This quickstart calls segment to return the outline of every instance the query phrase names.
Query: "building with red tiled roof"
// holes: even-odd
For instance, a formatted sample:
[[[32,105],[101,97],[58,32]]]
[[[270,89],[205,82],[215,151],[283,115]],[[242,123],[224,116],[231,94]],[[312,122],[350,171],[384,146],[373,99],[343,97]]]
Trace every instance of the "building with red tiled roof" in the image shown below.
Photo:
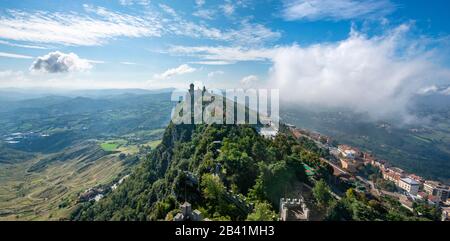
[[[450,191],[448,186],[447,186],[435,181],[431,181],[427,180],[426,182],[425,180],[423,187],[424,187],[424,191],[431,195],[436,196],[442,201],[446,201],[449,196]]]
[[[390,167],[389,163],[385,160],[372,160],[371,164],[374,166],[380,168],[378,169],[384,170]]]
[[[338,148],[338,150],[340,153],[344,158],[348,158],[353,159],[361,157],[361,152],[356,148],[352,147],[348,145],[339,145]]]
[[[423,200],[427,200],[428,198],[428,194],[425,192],[418,192],[417,196],[421,198]]]
[[[423,178],[414,174],[409,174],[408,177],[422,184],[423,184],[424,180]]]
[[[428,201],[429,203],[434,205],[438,205],[441,201],[440,197],[431,195],[428,196]]]
[[[398,172],[388,169],[382,172],[383,176],[383,179],[388,180],[393,182],[397,185],[399,185],[399,183],[400,179],[404,177],[404,175]]]
[[[341,158],[340,160],[342,168],[350,172],[356,172],[358,167],[359,167],[363,164],[360,162],[358,162],[353,159],[349,159]]]

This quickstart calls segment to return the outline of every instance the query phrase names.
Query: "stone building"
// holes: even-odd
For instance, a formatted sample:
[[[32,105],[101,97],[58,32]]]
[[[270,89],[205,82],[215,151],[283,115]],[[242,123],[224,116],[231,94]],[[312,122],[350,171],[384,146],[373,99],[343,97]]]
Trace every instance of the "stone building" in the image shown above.
[[[283,221],[308,221],[310,217],[310,211],[306,205],[304,200],[303,197],[298,198],[300,199],[281,198],[280,203],[280,220]]]
[[[203,219],[201,212],[198,210],[192,210],[192,207],[190,203],[186,202],[180,206],[181,210],[181,212],[176,214],[173,220],[176,221],[202,221]]]

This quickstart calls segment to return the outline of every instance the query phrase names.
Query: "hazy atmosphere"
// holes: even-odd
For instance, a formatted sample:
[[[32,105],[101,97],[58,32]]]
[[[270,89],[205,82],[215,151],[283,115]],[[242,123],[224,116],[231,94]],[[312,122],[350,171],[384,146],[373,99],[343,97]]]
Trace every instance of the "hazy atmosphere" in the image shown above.
[[[316,222],[307,225],[318,226],[319,232],[312,231],[302,222],[285,228],[285,222],[250,223],[242,221],[448,221],[450,216],[450,2],[445,0],[140,0],[0,0],[0,221],[213,221],[208,223],[172,222],[165,226],[152,222],[144,227],[166,236],[166,240],[227,238],[266,239],[284,237],[290,232],[305,239],[304,233],[337,235],[354,230],[339,225],[336,232]],[[389,225],[375,230],[394,229],[397,234],[424,232],[421,228],[401,228]],[[96,234],[112,233],[96,226]],[[214,221],[232,221],[224,225]]]

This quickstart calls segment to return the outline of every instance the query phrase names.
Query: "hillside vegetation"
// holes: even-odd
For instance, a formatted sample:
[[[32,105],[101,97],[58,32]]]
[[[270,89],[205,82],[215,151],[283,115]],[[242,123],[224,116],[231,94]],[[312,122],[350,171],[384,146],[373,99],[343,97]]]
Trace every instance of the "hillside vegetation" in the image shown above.
[[[308,182],[302,163],[309,163],[324,175],[329,171],[326,165],[320,163],[316,147],[311,143],[298,143],[291,137],[287,135],[280,135],[274,141],[261,138],[252,126],[216,125],[170,125],[166,130],[162,142],[119,188],[103,200],[97,203],[83,206],[73,214],[73,219],[90,220],[156,220],[170,218],[174,211],[178,210],[178,204],[186,200],[193,203],[195,207],[203,211],[205,216],[217,220],[245,220],[251,211],[250,205],[261,205],[271,209],[278,204],[280,197],[292,195],[291,191],[296,189],[295,185],[299,182]],[[242,198],[242,205],[234,205],[225,197],[232,192]]]
[[[194,208],[200,210],[203,216],[212,220],[277,220],[279,200],[283,197],[298,198],[299,194],[307,198],[306,202],[313,213],[313,220],[435,220],[439,218],[438,211],[427,208],[419,215],[403,208],[398,201],[385,198],[377,199],[355,191],[351,188],[342,190],[344,194],[342,199],[336,200],[331,194],[331,190],[327,183],[333,171],[329,165],[321,161],[320,157],[327,157],[328,153],[319,148],[312,142],[305,138],[295,139],[285,128],[272,140],[262,138],[256,131],[255,126],[243,125],[176,125],[170,124],[166,129],[161,143],[132,173],[119,188],[98,202],[83,203],[72,213],[71,218],[75,220],[171,220],[179,210],[179,205],[186,201],[190,202]],[[312,176],[308,176],[305,171],[305,165],[316,173]],[[304,183],[313,186],[312,190],[306,192],[302,187]]]

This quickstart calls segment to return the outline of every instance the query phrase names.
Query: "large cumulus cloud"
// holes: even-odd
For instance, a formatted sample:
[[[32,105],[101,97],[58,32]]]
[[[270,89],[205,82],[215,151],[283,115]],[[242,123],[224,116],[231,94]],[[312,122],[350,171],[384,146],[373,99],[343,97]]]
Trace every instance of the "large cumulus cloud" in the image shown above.
[[[39,72],[54,73],[75,72],[80,71],[84,71],[93,67],[88,60],[80,58],[76,54],[72,53],[68,53],[68,54],[57,51],[51,52],[46,55],[37,57],[30,68],[33,71]]]
[[[418,48],[422,43],[406,37],[409,30],[409,25],[403,25],[380,36],[369,38],[353,30],[348,38],[338,43],[320,44],[307,47],[302,47],[295,45],[278,49],[272,58],[273,64],[269,82],[272,87],[280,89],[281,96],[284,100],[303,105],[335,107],[347,107],[358,112],[367,113],[374,118],[382,118],[395,116],[412,117],[408,113],[409,103],[418,90],[437,81],[450,83],[450,75],[448,70],[432,61],[438,59],[430,49]]]

